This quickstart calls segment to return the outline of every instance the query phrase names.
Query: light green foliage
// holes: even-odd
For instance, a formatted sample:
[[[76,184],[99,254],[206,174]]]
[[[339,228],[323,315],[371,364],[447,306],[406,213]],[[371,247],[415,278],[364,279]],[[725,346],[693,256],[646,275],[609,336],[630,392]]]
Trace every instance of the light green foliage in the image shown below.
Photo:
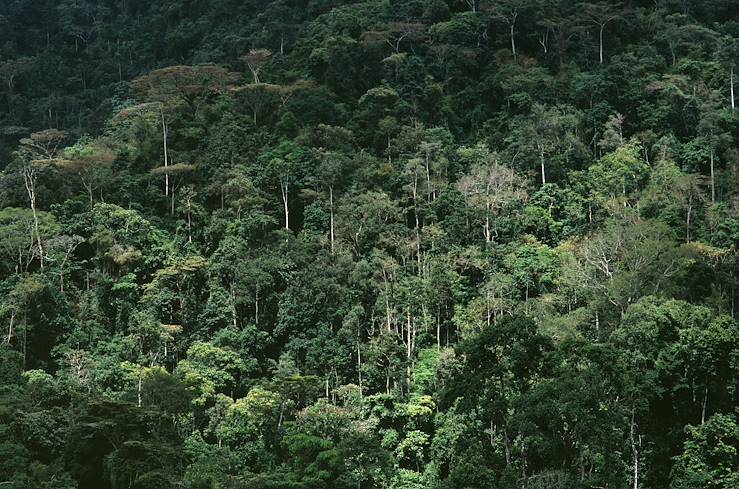
[[[193,401],[198,404],[205,404],[208,399],[217,393],[232,393],[243,370],[243,363],[236,352],[217,347],[209,343],[201,342],[195,342],[187,351],[187,359],[182,361],[178,365],[177,373],[181,375],[185,382],[192,385],[197,389],[198,395]]]
[[[537,0],[189,1],[0,0],[0,489],[621,489],[735,489],[739,396],[739,150],[737,0],[583,1]]]
[[[739,428],[733,415],[718,414],[708,419],[706,423],[700,426],[687,426],[687,436],[682,453],[677,457],[675,466],[672,473],[672,488],[679,489],[690,487],[709,486],[723,489],[733,487],[739,480],[739,475],[736,470],[739,463]]]

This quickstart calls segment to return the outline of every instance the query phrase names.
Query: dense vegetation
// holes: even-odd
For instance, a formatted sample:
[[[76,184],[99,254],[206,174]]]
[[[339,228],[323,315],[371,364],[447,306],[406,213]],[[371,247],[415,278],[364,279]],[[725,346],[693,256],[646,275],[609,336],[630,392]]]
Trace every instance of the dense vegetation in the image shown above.
[[[739,58],[739,0],[635,0],[624,2],[549,0],[274,0],[3,0],[0,4],[0,479],[3,489],[326,488],[537,488],[730,489],[739,487],[739,325],[736,318],[739,272],[739,117],[733,93]]]

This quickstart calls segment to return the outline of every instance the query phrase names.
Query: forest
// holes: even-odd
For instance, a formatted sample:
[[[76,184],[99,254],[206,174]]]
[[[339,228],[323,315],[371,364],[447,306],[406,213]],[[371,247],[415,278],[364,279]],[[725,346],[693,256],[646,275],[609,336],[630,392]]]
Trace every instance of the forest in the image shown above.
[[[735,94],[739,72],[739,0],[0,0],[0,489],[736,489],[739,485],[739,114]]]

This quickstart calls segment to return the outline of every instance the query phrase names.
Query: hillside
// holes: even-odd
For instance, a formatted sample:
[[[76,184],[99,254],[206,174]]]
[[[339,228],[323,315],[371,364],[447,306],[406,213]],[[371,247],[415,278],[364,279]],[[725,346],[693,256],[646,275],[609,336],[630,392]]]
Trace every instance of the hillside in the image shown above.
[[[732,489],[739,486],[739,150],[739,118],[735,95],[739,73],[739,0],[635,0],[629,1],[479,0],[4,0],[0,5],[0,480],[1,489],[597,489]]]

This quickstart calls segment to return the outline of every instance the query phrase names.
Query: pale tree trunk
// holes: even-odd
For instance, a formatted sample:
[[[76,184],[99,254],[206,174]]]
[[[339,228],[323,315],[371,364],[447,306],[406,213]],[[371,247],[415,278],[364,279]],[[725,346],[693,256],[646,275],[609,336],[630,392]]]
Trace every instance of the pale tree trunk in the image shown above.
[[[34,223],[34,229],[36,236],[36,241],[39,253],[40,267],[42,270],[44,267],[44,252],[40,232],[36,206],[36,171],[29,166],[23,169],[23,176],[25,185],[29,199],[29,204],[32,212]]]
[[[690,228],[691,222],[692,206],[692,194],[689,198],[689,202],[687,207],[686,226],[686,243],[690,243],[691,239]]]
[[[392,332],[392,316],[390,302],[390,291],[391,289],[387,273],[383,268],[382,272],[383,278],[385,302],[386,316],[386,324],[388,333]]]
[[[358,340],[356,347],[357,349],[357,363],[358,383],[359,387],[360,399],[362,398],[363,394],[362,395],[363,384],[362,371],[361,373],[362,364],[360,344]]]
[[[255,326],[257,326],[258,328],[259,322],[259,289],[258,286],[255,290]]]
[[[386,291],[385,297],[386,313],[386,317],[387,331],[390,332],[392,331],[391,322],[391,316],[392,318],[391,311],[388,294]]]
[[[284,211],[285,221],[285,229],[289,231],[289,213],[288,200],[289,184],[286,178],[283,178],[280,183]]]
[[[541,175],[542,182],[542,186],[546,185],[546,181],[545,162],[543,150],[540,154]]]
[[[231,313],[232,315],[232,324],[235,328],[237,324],[237,312],[235,294],[235,287],[233,283],[230,286]]]
[[[437,351],[440,351],[441,347],[441,329],[440,310],[440,306],[437,311],[436,326],[436,335]]]
[[[329,188],[330,217],[330,251],[333,256],[335,249],[335,238],[334,215],[334,207],[333,184]]]
[[[165,195],[169,195],[169,176],[166,169],[169,165],[168,150],[168,131],[164,114],[163,107],[160,110],[161,115],[161,119],[163,134],[163,147],[165,174]]]
[[[277,427],[278,429],[281,428],[284,418],[284,400],[280,405],[280,411],[278,419]]]
[[[605,24],[602,24],[598,27],[600,27],[599,32],[599,60],[600,64],[603,64],[604,60],[603,38],[603,34],[605,26]]]
[[[416,238],[416,254],[418,271],[418,275],[421,276],[422,274],[421,241],[420,238],[420,224],[418,206],[417,198],[418,188],[418,183],[417,164],[414,172],[414,176],[412,196],[414,210],[415,228],[414,230]]]
[[[710,168],[711,190],[711,199],[712,203],[715,203],[715,166],[714,168],[715,162],[715,158],[714,149],[711,145],[710,154]]]
[[[508,422],[507,417],[504,421],[503,434],[506,465],[508,467],[511,463],[511,449],[508,431]]]
[[[517,60],[517,53],[514,33],[516,20],[518,14],[514,12],[510,25],[510,38],[512,54],[514,62],[514,64]]]
[[[730,88],[731,104],[732,110],[734,110],[736,106],[735,102],[734,81],[734,67],[731,67],[730,74]]]
[[[141,408],[142,404],[142,374],[140,366],[139,368],[138,384],[137,391],[137,407]]]
[[[539,44],[542,46],[545,56],[548,52],[548,45],[547,47],[548,39],[548,33],[549,33],[548,29],[547,29],[544,34],[542,34],[539,38]]]
[[[187,218],[188,238],[188,242],[192,244],[192,233],[191,212],[191,205],[188,201]]]
[[[486,199],[486,214],[485,219],[484,232],[486,243],[492,242],[492,235],[490,221],[490,215],[492,204],[491,205],[490,189],[488,185]]]
[[[93,184],[92,182],[87,180],[84,176],[81,176],[81,178],[83,186],[88,193],[90,208],[90,210],[92,210],[94,206],[93,191]]]
[[[411,383],[411,365],[414,347],[415,335],[415,329],[414,322],[411,318],[410,312],[411,311],[407,310],[407,329],[406,333],[407,339],[407,381],[408,391],[410,391]]]
[[[701,424],[702,426],[705,422],[708,397],[708,393],[709,389],[708,382],[709,380],[707,376],[706,381],[706,382],[702,404],[701,413]]]
[[[5,341],[5,343],[9,344],[11,342],[13,334],[13,330],[15,319],[15,312],[14,310],[11,314],[10,323],[9,322],[8,332]]]
[[[639,452],[641,445],[641,435],[636,434],[636,426],[633,409],[630,424],[630,432],[629,437],[631,445],[633,468],[633,476],[632,489],[639,489]]]

